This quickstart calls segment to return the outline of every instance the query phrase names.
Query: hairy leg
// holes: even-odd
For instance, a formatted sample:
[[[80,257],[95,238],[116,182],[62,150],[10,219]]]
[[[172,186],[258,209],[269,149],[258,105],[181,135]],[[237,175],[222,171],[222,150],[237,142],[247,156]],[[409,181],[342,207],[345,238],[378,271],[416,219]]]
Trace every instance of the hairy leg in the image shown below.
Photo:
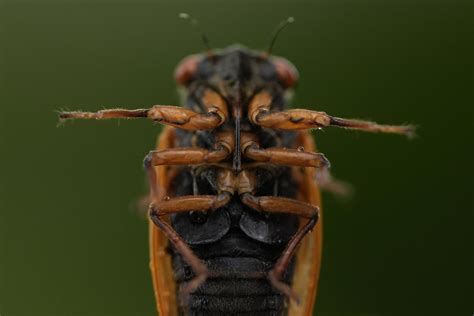
[[[272,100],[269,93],[263,91],[255,96],[250,103],[248,115],[249,119],[252,123],[266,128],[288,130],[292,130],[318,128],[333,126],[370,132],[376,132],[400,134],[410,137],[414,136],[415,127],[410,125],[383,125],[368,121],[340,118],[331,116],[323,112],[315,111],[304,109],[297,109],[271,112],[271,106]]]
[[[271,196],[263,196],[257,197],[248,192],[241,194],[241,201],[248,206],[258,211],[274,213],[284,213],[293,214],[309,219],[295,234],[288,243],[285,249],[276,262],[273,268],[268,272],[268,279],[272,286],[297,302],[300,300],[287,284],[281,281],[283,275],[303,238],[315,225],[318,219],[319,213],[319,209],[315,206],[305,202],[287,198]]]
[[[147,118],[160,123],[176,127],[181,129],[192,130],[201,130],[214,129],[223,123],[227,119],[228,113],[226,104],[220,95],[208,89],[205,92],[202,100],[206,113],[199,113],[187,108],[164,105],[156,105],[148,109],[137,109],[133,110],[123,109],[110,109],[93,112],[83,112],[79,111],[71,112],[60,112],[59,115],[60,120],[75,119],[95,119],[99,120],[121,118]]]
[[[194,272],[195,276],[185,287],[181,289],[181,294],[184,298],[191,293],[205,281],[209,274],[208,270],[205,264],[199,259],[185,242],[174,229],[171,225],[166,222],[163,217],[170,214],[182,212],[197,211],[205,212],[214,210],[227,204],[232,197],[226,193],[214,195],[183,196],[156,201],[150,205],[149,212],[149,216],[152,221],[165,235],[173,245],[176,251],[182,256],[184,261],[188,264]]]

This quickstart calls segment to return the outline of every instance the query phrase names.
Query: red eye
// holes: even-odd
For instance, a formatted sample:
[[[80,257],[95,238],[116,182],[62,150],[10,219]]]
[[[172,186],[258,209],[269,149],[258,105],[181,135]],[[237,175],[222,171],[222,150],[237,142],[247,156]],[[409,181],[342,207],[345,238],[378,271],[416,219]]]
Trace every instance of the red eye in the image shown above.
[[[282,57],[271,57],[271,61],[276,69],[277,75],[279,80],[283,83],[285,87],[289,88],[294,86],[299,79],[299,75],[298,71],[294,65],[286,59]]]
[[[192,79],[195,74],[197,70],[197,67],[202,58],[201,55],[190,55],[182,60],[178,65],[175,70],[174,76],[177,83],[181,85],[185,85]]]

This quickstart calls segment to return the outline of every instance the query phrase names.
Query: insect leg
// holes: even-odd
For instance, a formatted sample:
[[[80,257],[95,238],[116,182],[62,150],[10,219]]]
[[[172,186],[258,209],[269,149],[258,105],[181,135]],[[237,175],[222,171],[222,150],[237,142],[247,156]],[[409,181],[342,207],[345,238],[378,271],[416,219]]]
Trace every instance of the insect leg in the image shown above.
[[[164,165],[196,165],[210,163],[217,163],[227,158],[231,153],[233,149],[233,144],[227,142],[223,135],[222,138],[218,140],[217,144],[213,150],[209,150],[202,148],[194,148],[182,147],[159,150],[160,151],[152,151],[144,158],[144,166],[147,172],[149,180],[151,195],[150,197],[152,201],[158,194],[156,184],[156,173],[155,166]]]
[[[254,196],[249,192],[241,194],[241,201],[246,205],[258,211],[274,213],[283,213],[294,214],[308,219],[307,223],[298,230],[288,243],[285,249],[275,264],[272,270],[269,271],[268,276],[269,281],[275,288],[296,301],[299,301],[296,295],[287,284],[281,281],[283,274],[286,270],[298,246],[304,237],[315,225],[318,219],[319,213],[319,209],[315,206],[308,203],[288,198],[271,196]]]
[[[307,223],[298,230],[288,243],[282,254],[268,274],[268,279],[271,285],[278,290],[298,302],[298,297],[287,284],[281,281],[283,274],[286,270],[298,246],[303,238],[315,225],[319,216],[319,208],[308,203],[289,198],[274,196],[254,196],[253,193],[255,186],[255,174],[247,170],[243,170],[238,176],[238,181],[239,185],[238,190],[242,203],[257,211],[264,212],[294,214],[302,217],[308,219]]]
[[[211,90],[205,90],[202,100],[206,113],[199,113],[187,108],[164,105],[156,105],[149,109],[137,109],[133,110],[123,109],[113,109],[103,110],[96,112],[60,112],[59,115],[60,120],[75,119],[98,119],[96,120],[119,118],[147,118],[160,123],[182,129],[191,130],[201,130],[214,129],[223,123],[226,119],[228,115],[227,107],[225,102],[221,96]]]
[[[330,164],[326,157],[321,153],[308,152],[298,149],[291,149],[275,147],[276,148],[266,148],[264,149],[260,148],[256,142],[252,141],[242,145],[242,151],[244,156],[258,162],[267,162],[272,164],[290,166],[314,167],[319,168],[329,168]]]
[[[164,220],[164,216],[174,213],[194,211],[207,211],[214,210],[227,204],[232,197],[226,193],[216,195],[184,196],[176,197],[155,202],[150,205],[149,212],[149,216],[152,221],[166,236],[173,245],[178,253],[182,256],[185,261],[192,269],[196,276],[181,290],[182,295],[187,295],[192,292],[204,282],[208,276],[208,270],[205,264],[199,259],[185,242],[173,228]]]
[[[216,163],[221,161],[228,157],[231,153],[224,147],[220,147],[215,150],[209,150],[202,148],[175,148],[156,151],[151,151],[145,159],[147,164],[154,166],[165,165],[196,165],[210,163]]]
[[[410,125],[383,125],[368,121],[340,118],[331,116],[323,112],[315,111],[304,109],[297,109],[275,112],[270,112],[271,108],[272,98],[268,92],[263,91],[255,96],[250,103],[248,115],[249,119],[253,124],[268,128],[286,130],[292,130],[318,128],[333,126],[350,129],[360,130],[368,132],[376,132],[400,134],[410,137],[414,136],[415,127]]]

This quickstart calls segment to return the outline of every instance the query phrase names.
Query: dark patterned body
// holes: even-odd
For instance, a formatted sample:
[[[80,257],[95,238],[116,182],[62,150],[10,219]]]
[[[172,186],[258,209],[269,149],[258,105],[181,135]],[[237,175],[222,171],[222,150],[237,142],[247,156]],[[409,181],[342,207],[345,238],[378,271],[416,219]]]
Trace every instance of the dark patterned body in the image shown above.
[[[267,315],[282,315],[286,313],[287,305],[287,298],[271,286],[265,276],[274,265],[290,239],[297,231],[299,224],[298,216],[289,214],[279,214],[259,213],[244,205],[236,195],[229,204],[210,213],[199,212],[181,213],[172,215],[172,225],[179,234],[200,259],[204,261],[211,273],[218,276],[208,278],[197,290],[190,294],[185,306],[181,306],[191,315],[220,315],[224,314]],[[251,124],[247,118],[246,108],[252,97],[262,89],[273,92],[275,106],[280,109],[284,108],[284,91],[277,77],[275,67],[266,59],[239,48],[231,48],[221,54],[214,55],[214,59],[206,59],[197,65],[197,70],[187,90],[185,106],[200,112],[205,111],[200,103],[204,89],[210,88],[224,97],[227,103],[242,110],[239,122],[229,121],[215,130],[192,132],[181,130],[176,131],[176,147],[200,147],[211,150],[216,142],[216,134],[224,132],[235,133],[236,126],[243,132],[255,134],[261,147],[294,147],[295,132],[278,132],[266,130]],[[170,189],[175,191],[173,196],[200,195],[215,195],[219,190],[217,183],[217,169],[212,166],[182,167],[170,184]],[[255,169],[257,184],[257,196],[273,195],[295,198],[297,194],[298,184],[292,179],[291,168],[283,166],[268,166]],[[178,285],[187,284],[195,275],[179,254],[170,247],[173,258],[173,267]],[[294,264],[291,265],[284,277],[284,281],[290,285]],[[235,154],[228,162],[240,165],[248,161],[235,162]]]
[[[321,261],[322,229],[319,187],[340,192],[340,184],[332,179],[329,172],[329,163],[323,154],[317,152],[311,135],[307,130],[332,126],[374,132],[392,133],[412,136],[415,129],[411,126],[382,125],[372,122],[334,117],[323,112],[304,109],[287,109],[287,95],[298,79],[298,72],[290,62],[283,58],[238,47],[231,47],[221,51],[213,51],[185,58],[176,69],[175,78],[185,93],[182,107],[163,105],[156,105],[147,109],[111,109],[94,112],[60,112],[60,119],[147,118],[167,126],[160,136],[157,148],[147,155],[144,162],[150,185],[150,265],[158,311],[163,316],[194,315],[270,315],[311,316],[314,306]]]
[[[181,213],[172,216],[172,225],[200,259],[204,260],[211,273],[219,274],[218,277],[207,279],[194,293],[190,294],[188,304],[190,315],[221,315],[225,314],[254,315],[282,315],[286,313],[287,298],[271,286],[265,277],[266,273],[271,269],[298,227],[299,220],[296,215],[284,214],[261,214],[243,204],[236,196],[228,205],[208,214],[199,212]],[[216,170],[213,166],[193,172],[191,168],[182,168],[170,184],[176,196],[199,194],[216,194]],[[276,195],[288,197],[296,197],[298,185],[292,178],[290,167],[279,167],[271,172],[264,169],[257,170],[258,190],[257,195]],[[185,284],[194,277],[192,270],[170,246],[173,258],[173,265],[177,284]],[[193,134],[185,132],[176,134],[180,146],[188,146]],[[278,141],[290,144],[294,137],[292,133],[278,135]],[[205,143],[212,137],[211,133],[201,134],[199,145],[208,146],[213,142]],[[283,278],[290,285],[294,265],[292,264]],[[263,137],[273,142],[277,141],[262,132]],[[193,181],[197,190],[193,193]],[[267,141],[262,141],[263,146],[267,145]]]

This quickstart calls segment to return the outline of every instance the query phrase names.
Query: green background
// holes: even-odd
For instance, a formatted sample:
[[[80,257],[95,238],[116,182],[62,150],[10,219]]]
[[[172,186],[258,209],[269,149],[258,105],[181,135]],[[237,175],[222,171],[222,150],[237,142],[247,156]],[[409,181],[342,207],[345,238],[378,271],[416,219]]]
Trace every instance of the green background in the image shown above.
[[[1,70],[0,117],[0,312],[1,316],[46,315],[155,315],[148,265],[146,220],[134,205],[147,190],[141,159],[153,147],[160,128],[147,121],[80,121],[57,127],[56,109],[93,110],[116,106],[141,107],[157,104],[175,104],[178,100],[172,74],[180,58],[203,49],[198,33],[176,17],[179,11],[197,15],[215,47],[223,47],[237,42],[259,50],[266,47],[274,25],[291,14],[297,21],[281,34],[274,51],[294,62],[302,76],[292,105],[323,110],[337,116],[373,119],[383,123],[413,123],[419,125],[418,138],[409,141],[402,137],[331,129],[315,133],[320,150],[331,160],[335,175],[352,183],[356,189],[353,200],[341,201],[325,193],[325,236],[323,268],[316,311],[317,315],[472,315],[472,242],[473,180],[472,167],[473,130],[472,63],[472,10],[464,1],[392,0],[242,1],[0,1]]]

